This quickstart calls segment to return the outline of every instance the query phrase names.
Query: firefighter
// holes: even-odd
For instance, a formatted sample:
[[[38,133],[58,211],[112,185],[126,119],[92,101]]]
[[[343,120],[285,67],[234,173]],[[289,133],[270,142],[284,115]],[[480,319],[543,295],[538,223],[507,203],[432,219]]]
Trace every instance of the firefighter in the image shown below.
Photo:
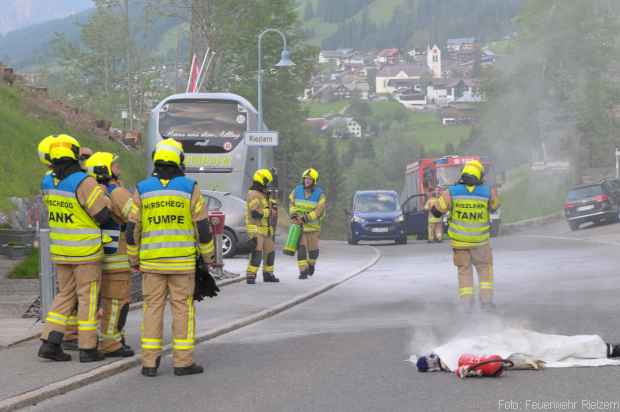
[[[67,318],[66,327],[62,345],[64,350],[74,351],[78,351],[78,329],[77,306],[77,301],[76,306],[72,312]],[[38,146],[38,155],[39,159],[48,169],[46,174],[52,174],[53,172],[49,154],[50,145],[59,135],[50,135],[41,140]],[[40,223],[41,227],[48,228],[47,217],[47,209],[43,207],[42,211],[45,215],[41,215]],[[80,158],[84,150],[90,150],[90,149],[82,147],[80,149]]]
[[[438,191],[434,190],[431,188],[428,193],[428,199],[423,209],[428,212],[428,243],[436,242],[441,243],[443,240],[443,226],[441,217],[435,217],[431,212],[432,207],[436,205],[438,200],[439,195]]]
[[[275,199],[270,199],[267,193],[267,187],[273,180],[273,176],[270,170],[266,169],[261,169],[256,171],[253,177],[253,182],[248,192],[245,217],[247,230],[252,250],[247,270],[247,284],[255,284],[257,273],[263,259],[263,278],[264,282],[279,282],[279,280],[274,274],[275,253],[274,248],[274,228],[271,217],[277,213]]]
[[[446,212],[450,211],[450,218],[448,232],[453,250],[453,262],[458,269],[459,287],[459,296],[466,311],[470,311],[473,305],[474,288],[473,283],[473,265],[478,273],[480,302],[483,309],[494,309],[493,296],[494,288],[492,251],[490,245],[490,214],[499,207],[499,200],[494,190],[484,183],[484,167],[479,161],[475,160],[467,163],[464,167],[459,182],[452,186],[441,195],[436,205],[432,207],[431,211],[435,217],[440,217]]]
[[[172,327],[174,374],[178,376],[202,373],[203,368],[193,362],[195,327],[194,293],[197,247],[205,262],[211,265],[214,261],[214,244],[205,203],[196,182],[184,176],[184,155],[182,145],[174,139],[168,138],[158,143],[153,153],[154,171],[152,176],[138,183],[133,199],[136,208],[130,213],[127,234],[128,253],[131,266],[143,273],[144,317],[142,327],[142,375],[149,377],[156,377],[162,349],[164,307],[168,296],[172,309]]]
[[[54,264],[57,277],[59,290],[47,315],[45,327],[41,335],[42,344],[38,353],[39,357],[56,361],[68,361],[72,358],[62,350],[63,338],[69,317],[77,304],[79,352],[80,362],[91,362],[103,360],[105,356],[97,350],[98,300],[103,252],[102,237],[100,226],[110,218],[110,200],[97,182],[82,171],[78,159],[80,146],[77,140],[67,135],[59,135],[50,143],[49,152],[53,173],[45,175],[42,182],[44,201],[48,210],[51,244],[50,249],[51,259]]]
[[[134,355],[134,351],[125,342],[123,330],[128,316],[131,290],[131,272],[128,260],[125,229],[129,213],[135,208],[129,191],[120,184],[120,169],[117,156],[107,152],[96,152],[84,162],[88,174],[96,178],[98,183],[105,187],[111,202],[112,219],[102,225],[103,234],[109,236],[110,242],[104,244],[104,253],[102,269],[101,298],[103,310],[99,349],[108,357],[129,357]]]
[[[321,188],[317,185],[319,178],[319,172],[311,167],[302,174],[302,183],[297,186],[291,193],[289,197],[289,213],[293,222],[297,224],[303,225],[303,231],[298,250],[298,265],[300,273],[299,279],[306,279],[314,274],[317,260],[319,256],[319,245],[321,222],[326,210],[326,196]]]

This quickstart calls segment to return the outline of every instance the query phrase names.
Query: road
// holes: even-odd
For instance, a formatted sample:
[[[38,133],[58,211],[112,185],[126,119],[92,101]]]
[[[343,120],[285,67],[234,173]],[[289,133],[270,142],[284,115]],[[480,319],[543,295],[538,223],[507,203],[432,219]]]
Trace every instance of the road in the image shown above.
[[[499,238],[494,242],[497,310],[496,314],[475,313],[469,316],[459,312],[455,295],[456,279],[448,245],[411,244],[402,246],[378,246],[384,257],[369,271],[312,300],[274,317],[200,345],[195,358],[207,368],[204,375],[180,378],[173,376],[169,360],[162,366],[158,379],[145,379],[135,369],[32,407],[32,411],[107,411],[111,410],[154,411],[412,411],[578,410],[597,410],[581,401],[620,401],[618,389],[619,368],[550,369],[538,372],[513,371],[498,379],[459,379],[448,373],[419,373],[407,359],[413,354],[422,353],[464,331],[478,334],[498,331],[510,326],[524,326],[541,332],[568,334],[599,334],[608,341],[620,342],[618,319],[620,225],[603,226],[570,233],[563,223],[524,234]],[[577,403],[559,405],[532,402],[570,401]]]

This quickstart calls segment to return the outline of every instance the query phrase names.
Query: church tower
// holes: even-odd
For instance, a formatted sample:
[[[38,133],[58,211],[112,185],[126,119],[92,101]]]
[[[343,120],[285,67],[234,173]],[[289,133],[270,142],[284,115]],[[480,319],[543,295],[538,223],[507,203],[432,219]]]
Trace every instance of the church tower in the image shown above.
[[[432,79],[440,79],[442,76],[442,66],[441,51],[437,45],[435,45],[431,48],[429,44],[427,47],[427,65],[432,74]]]

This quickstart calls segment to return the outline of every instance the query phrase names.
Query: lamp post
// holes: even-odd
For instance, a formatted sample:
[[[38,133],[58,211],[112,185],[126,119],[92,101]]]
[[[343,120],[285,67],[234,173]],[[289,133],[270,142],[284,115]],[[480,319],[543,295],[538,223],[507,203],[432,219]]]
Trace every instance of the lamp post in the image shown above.
[[[285,35],[280,30],[269,28],[261,33],[258,37],[258,73],[257,77],[258,89],[258,122],[257,131],[264,131],[263,125],[262,82],[262,38],[268,33],[275,33],[279,34],[283,42],[283,47],[280,60],[274,67],[281,68],[292,67],[296,65],[290,58],[290,53],[287,47],[287,41]],[[261,145],[258,149],[258,167],[259,169],[263,168],[263,148]]]

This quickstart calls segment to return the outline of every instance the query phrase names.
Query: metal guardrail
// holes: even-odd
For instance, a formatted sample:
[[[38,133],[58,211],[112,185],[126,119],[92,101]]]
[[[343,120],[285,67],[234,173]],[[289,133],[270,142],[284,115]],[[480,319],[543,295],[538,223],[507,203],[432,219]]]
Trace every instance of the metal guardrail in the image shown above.
[[[56,285],[56,277],[49,251],[50,249],[50,229],[40,229],[39,232],[40,258],[40,294],[41,298],[40,319],[45,322],[47,313],[50,309],[57,290]]]

